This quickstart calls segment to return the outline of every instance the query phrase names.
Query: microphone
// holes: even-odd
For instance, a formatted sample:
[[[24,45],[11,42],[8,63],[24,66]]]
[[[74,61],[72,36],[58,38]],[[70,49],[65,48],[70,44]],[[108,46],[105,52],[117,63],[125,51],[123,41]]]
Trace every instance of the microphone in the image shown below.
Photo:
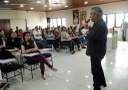
[[[85,23],[89,23],[90,21],[90,20],[89,18],[86,22],[85,20]]]

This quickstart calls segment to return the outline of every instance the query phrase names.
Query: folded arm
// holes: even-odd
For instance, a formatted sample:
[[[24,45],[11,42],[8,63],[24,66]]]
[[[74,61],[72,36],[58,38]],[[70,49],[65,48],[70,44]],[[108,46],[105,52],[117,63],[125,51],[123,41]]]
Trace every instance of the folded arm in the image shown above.
[[[23,54],[25,54],[33,52],[38,51],[38,49],[36,43],[34,41],[34,48],[26,49],[26,51],[24,45],[21,45],[21,50]]]

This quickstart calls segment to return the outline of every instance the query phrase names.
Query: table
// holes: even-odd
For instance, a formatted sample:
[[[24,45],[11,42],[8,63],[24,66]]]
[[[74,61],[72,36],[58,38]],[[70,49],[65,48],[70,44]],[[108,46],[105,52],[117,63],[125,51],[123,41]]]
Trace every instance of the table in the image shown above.
[[[16,61],[16,59],[15,58],[12,58],[8,59],[0,59],[0,63],[3,64],[4,64]]]

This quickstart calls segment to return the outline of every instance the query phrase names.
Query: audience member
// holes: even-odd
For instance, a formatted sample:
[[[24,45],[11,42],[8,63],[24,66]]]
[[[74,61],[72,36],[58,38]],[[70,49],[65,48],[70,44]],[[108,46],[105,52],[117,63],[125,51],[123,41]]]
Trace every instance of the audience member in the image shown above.
[[[6,44],[6,48],[9,49],[19,49],[20,51],[20,41],[17,37],[16,33],[15,32],[11,32],[10,36],[7,38]]]
[[[24,40],[22,44],[21,45],[21,50],[23,54],[27,54],[35,52],[38,52],[38,49],[36,44],[32,39],[31,41],[31,36],[30,32],[24,32],[23,35],[23,40]],[[34,56],[28,57],[26,56],[25,58],[28,60],[38,60],[40,62],[40,66],[42,77],[44,80],[46,79],[44,75],[45,68],[44,64],[46,64],[51,70],[56,71],[57,71],[57,69],[51,65],[48,61],[42,54],[39,54]]]
[[[72,54],[76,53],[75,52],[74,47],[74,41],[73,43],[72,39],[68,33],[66,27],[62,27],[61,36],[61,41],[63,45],[67,45],[69,47],[71,55]]]
[[[40,47],[45,48],[47,44],[45,40],[42,38],[42,34],[41,30],[40,30],[36,27],[33,31],[33,36],[35,41],[36,41],[38,48],[42,48]]]
[[[46,32],[46,38],[47,44],[52,44],[56,51],[59,52],[59,44],[57,40],[56,40],[54,35],[52,31],[51,32],[49,28]]]

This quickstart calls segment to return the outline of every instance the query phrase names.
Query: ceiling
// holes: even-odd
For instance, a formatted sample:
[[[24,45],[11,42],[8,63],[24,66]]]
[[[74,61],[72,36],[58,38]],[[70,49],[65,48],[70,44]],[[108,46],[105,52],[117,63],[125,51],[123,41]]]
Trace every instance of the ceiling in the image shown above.
[[[108,3],[117,2],[124,1],[128,1],[128,0],[0,0],[0,10],[14,10],[29,11],[33,11],[44,12],[55,11],[68,9],[81,7],[95,5]],[[87,3],[85,1],[89,2],[86,4],[83,3]],[[3,2],[5,1],[10,1],[8,2]]]

